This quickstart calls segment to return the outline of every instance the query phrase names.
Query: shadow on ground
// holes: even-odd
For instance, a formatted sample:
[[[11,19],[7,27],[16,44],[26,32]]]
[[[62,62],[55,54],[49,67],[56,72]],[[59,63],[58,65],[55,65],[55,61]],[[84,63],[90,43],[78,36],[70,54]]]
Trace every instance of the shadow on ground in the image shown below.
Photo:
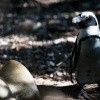
[[[76,85],[70,86],[61,87],[49,86],[39,85],[38,88],[43,99],[44,100],[75,100],[79,91],[76,87],[78,87]]]
[[[79,96],[79,98],[77,99],[78,93],[79,95],[80,88],[76,85],[72,85],[60,87],[51,86],[39,85],[38,84],[38,88],[43,99],[44,100],[85,100],[83,96]],[[92,86],[92,88],[90,84],[91,89],[86,87],[90,87],[88,86],[85,86],[85,90],[90,99],[88,100],[100,100],[100,94],[98,90],[98,87],[95,87],[94,83]]]

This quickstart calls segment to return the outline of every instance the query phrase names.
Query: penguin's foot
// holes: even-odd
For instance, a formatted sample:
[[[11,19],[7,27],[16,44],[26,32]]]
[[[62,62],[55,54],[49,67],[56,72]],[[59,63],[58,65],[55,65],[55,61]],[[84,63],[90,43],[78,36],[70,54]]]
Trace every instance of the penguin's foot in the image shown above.
[[[82,97],[86,100],[90,100],[90,98],[87,93],[84,89],[81,89],[81,90],[78,95],[78,100],[82,100],[79,98]]]

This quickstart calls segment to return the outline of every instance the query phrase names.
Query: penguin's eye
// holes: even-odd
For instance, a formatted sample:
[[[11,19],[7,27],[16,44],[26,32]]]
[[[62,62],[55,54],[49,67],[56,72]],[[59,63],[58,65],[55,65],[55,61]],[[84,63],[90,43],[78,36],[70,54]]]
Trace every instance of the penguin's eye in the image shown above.
[[[84,15],[80,17],[83,18],[81,19],[85,20],[89,18],[90,17]]]
[[[86,19],[90,17],[84,15],[82,16],[81,17],[81,18],[85,18]]]
[[[81,16],[82,19],[85,19],[87,17],[85,16]]]
[[[89,16],[85,16],[86,19],[90,17]]]

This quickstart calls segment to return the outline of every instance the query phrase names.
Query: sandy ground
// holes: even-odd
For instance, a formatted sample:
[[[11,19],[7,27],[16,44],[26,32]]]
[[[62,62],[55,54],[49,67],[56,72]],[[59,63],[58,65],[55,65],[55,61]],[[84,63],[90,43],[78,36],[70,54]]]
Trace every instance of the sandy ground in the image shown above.
[[[35,78],[35,81],[37,85],[41,85],[54,86],[66,86],[75,85],[76,84],[75,80],[73,84],[71,81],[55,81],[52,79],[47,79],[39,78]]]

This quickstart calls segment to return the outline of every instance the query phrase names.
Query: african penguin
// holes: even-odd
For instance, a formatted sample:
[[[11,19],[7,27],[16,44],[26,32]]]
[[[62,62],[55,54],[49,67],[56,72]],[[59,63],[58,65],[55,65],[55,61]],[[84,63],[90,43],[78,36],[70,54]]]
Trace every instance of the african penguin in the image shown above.
[[[77,24],[79,26],[80,30],[80,32],[78,33],[74,48],[72,53],[72,57],[74,60],[74,67],[76,70],[75,74],[76,76],[77,83],[81,85],[96,83],[100,84],[100,37],[98,21],[95,15],[93,14],[95,13],[85,11],[85,12],[80,13],[78,16],[73,18],[72,21],[72,22]]]

